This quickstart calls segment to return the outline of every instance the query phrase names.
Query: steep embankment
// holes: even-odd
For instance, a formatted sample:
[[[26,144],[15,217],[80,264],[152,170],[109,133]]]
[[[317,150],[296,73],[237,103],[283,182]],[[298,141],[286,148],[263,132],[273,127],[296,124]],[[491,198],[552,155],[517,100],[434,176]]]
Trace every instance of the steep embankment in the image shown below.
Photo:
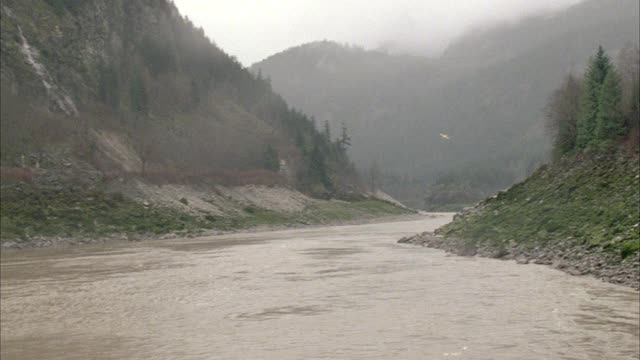
[[[87,243],[123,239],[138,239],[181,236],[193,236],[266,226],[273,227],[336,223],[412,213],[409,209],[403,208],[383,193],[373,195],[353,194],[349,201],[315,199],[282,182],[277,176],[271,184],[256,184],[256,180],[264,181],[264,174],[237,173],[170,179],[141,176],[131,171],[105,174],[86,161],[79,160],[67,151],[44,154],[41,161],[48,166],[37,168],[2,168],[0,192],[0,243],[3,248],[18,248]],[[121,135],[105,132],[95,132],[98,148],[110,159],[124,169],[134,169],[140,166],[140,157]],[[238,175],[244,183],[238,185]]]
[[[2,248],[18,248],[52,246],[120,240],[154,239],[167,237],[196,236],[254,228],[291,227],[318,224],[332,224],[410,214],[414,212],[375,198],[362,198],[356,201],[324,200],[313,199],[291,188],[258,186],[225,186],[213,184],[176,184],[154,185],[135,180],[126,181],[116,187],[125,191],[106,191],[102,188],[84,189],[80,186],[49,187],[44,188],[22,183],[2,186],[0,209],[1,214],[0,241]]]
[[[51,244],[61,237],[85,242],[102,237],[125,237],[180,233],[191,234],[207,229],[228,230],[263,224],[298,224],[400,213],[407,211],[367,196],[348,157],[346,142],[333,141],[319,132],[310,118],[290,108],[265,79],[252,74],[205,36],[203,31],[181,16],[173,2],[166,0],[19,0],[0,0],[0,44],[1,128],[0,157],[2,242],[5,247]]]
[[[146,1],[2,0],[0,47],[2,51],[0,82],[2,89],[2,136],[0,161],[3,167],[52,167],[42,158],[60,148],[71,149],[74,157],[85,161],[104,173],[121,172],[151,174],[155,177],[168,178],[227,172],[262,171],[262,182],[282,169],[286,181],[301,190],[323,195],[354,191],[359,185],[344,146],[332,141],[318,132],[310,118],[290,108],[265,79],[250,73],[232,57],[214,44],[167,0]],[[122,158],[116,150],[120,144],[129,144],[135,152],[135,157]]]
[[[541,168],[525,181],[513,186],[508,190],[486,200],[456,216],[453,222],[437,230],[435,235],[426,233],[400,241],[443,249],[462,255],[475,255],[516,260],[522,263],[548,264],[573,274],[590,274],[608,281],[638,288],[640,277],[638,265],[640,245],[639,213],[640,193],[640,179],[638,157],[621,156],[615,157],[602,157],[595,159],[574,159],[561,161]]]

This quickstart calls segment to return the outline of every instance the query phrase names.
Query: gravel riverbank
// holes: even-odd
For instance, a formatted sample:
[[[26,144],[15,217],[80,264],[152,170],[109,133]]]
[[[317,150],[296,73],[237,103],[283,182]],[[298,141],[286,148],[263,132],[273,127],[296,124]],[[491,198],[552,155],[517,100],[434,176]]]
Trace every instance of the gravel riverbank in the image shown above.
[[[476,256],[507,260],[514,260],[521,265],[531,263],[551,266],[575,276],[590,275],[608,282],[634,288],[640,291],[640,259],[636,256],[630,256],[622,260],[617,254],[610,253],[599,247],[583,245],[577,245],[568,241],[550,242],[544,246],[530,248],[514,243],[509,247],[492,247],[486,245],[479,247],[473,243],[457,238],[450,237],[446,238],[429,232],[425,232],[414,236],[402,238],[397,242],[439,249],[461,256]]]

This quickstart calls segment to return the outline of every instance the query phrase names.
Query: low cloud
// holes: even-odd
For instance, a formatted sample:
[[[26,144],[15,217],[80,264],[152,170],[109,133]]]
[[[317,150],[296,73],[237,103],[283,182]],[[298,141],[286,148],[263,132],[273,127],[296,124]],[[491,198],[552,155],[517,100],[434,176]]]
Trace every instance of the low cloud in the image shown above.
[[[289,47],[307,42],[324,39],[363,46],[369,48],[387,47],[395,51],[432,55],[442,51],[450,41],[471,28],[496,22],[515,21],[527,15],[556,10],[577,3],[582,0],[474,0],[456,1],[412,0],[352,0],[348,1],[334,0],[249,0],[224,1],[174,0],[180,11],[203,29],[208,36],[227,52],[237,57],[243,64],[248,65]]]

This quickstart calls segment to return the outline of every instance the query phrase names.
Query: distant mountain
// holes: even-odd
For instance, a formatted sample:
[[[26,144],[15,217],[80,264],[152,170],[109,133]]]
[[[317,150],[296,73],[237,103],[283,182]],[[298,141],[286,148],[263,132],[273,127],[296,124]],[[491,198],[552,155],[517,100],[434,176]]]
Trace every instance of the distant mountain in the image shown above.
[[[525,54],[533,48],[542,48],[551,44],[562,44],[568,54],[585,46],[590,46],[593,42],[605,44],[610,43],[616,44],[621,36],[629,41],[637,41],[638,37],[637,31],[633,32],[633,26],[638,24],[638,2],[626,0],[618,1],[596,0],[587,0],[554,14],[528,17],[514,24],[505,24],[473,31],[453,43],[444,53],[441,60],[449,62],[454,62],[478,65],[477,60],[481,60],[485,63],[493,63],[516,58]],[[473,53],[473,57],[468,56]]]
[[[613,55],[628,43],[638,44],[639,5],[637,0],[604,1],[589,0],[551,15],[531,17],[520,22],[472,32],[456,41],[437,59],[393,55],[325,42],[311,43],[286,50],[253,65],[251,69],[270,79],[272,86],[291,104],[314,116],[319,124],[327,120],[333,129],[339,129],[343,121],[350,130],[353,141],[351,155],[360,168],[367,169],[375,160],[387,174],[385,188],[401,200],[420,206],[424,196],[434,197],[423,192],[427,184],[438,184],[442,193],[448,185],[456,195],[438,201],[468,203],[526,176],[547,157],[549,147],[544,128],[543,111],[548,95],[568,71],[581,72],[584,60],[601,44]]]

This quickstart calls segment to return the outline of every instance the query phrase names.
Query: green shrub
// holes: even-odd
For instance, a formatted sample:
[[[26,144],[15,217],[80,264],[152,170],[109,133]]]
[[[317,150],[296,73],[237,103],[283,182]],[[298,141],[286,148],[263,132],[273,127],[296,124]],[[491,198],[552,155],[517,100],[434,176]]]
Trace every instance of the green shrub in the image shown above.
[[[640,250],[640,240],[630,240],[623,243],[622,242],[621,249],[621,254],[622,258],[625,258],[636,253]]]

